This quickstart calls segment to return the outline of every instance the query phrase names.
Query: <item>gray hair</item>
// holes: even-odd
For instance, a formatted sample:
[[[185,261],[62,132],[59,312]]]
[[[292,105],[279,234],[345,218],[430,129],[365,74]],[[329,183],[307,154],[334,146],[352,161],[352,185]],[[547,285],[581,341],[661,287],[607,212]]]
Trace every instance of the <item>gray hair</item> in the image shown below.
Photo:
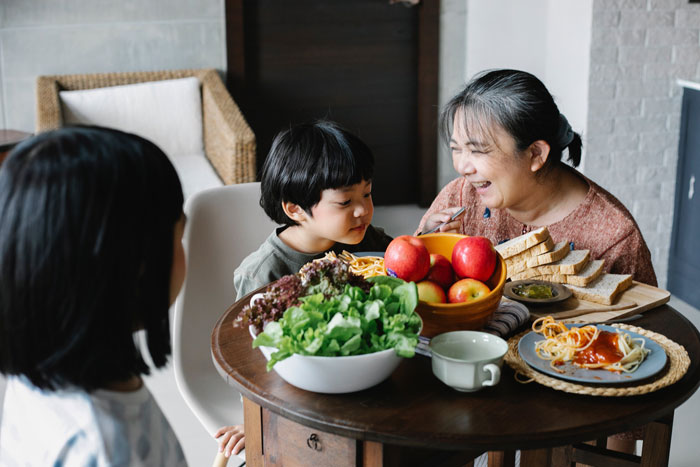
[[[455,115],[461,111],[464,128],[468,133],[491,134],[494,124],[500,126],[514,138],[517,150],[522,151],[538,140],[545,140],[550,146],[550,153],[543,169],[543,173],[560,163],[564,149],[568,149],[568,158],[574,167],[580,164],[582,143],[580,135],[573,131],[567,120],[559,111],[552,96],[541,81],[532,74],[517,70],[502,69],[482,72],[471,79],[465,88],[451,99],[441,112],[440,121],[441,133],[447,142],[452,134]]]

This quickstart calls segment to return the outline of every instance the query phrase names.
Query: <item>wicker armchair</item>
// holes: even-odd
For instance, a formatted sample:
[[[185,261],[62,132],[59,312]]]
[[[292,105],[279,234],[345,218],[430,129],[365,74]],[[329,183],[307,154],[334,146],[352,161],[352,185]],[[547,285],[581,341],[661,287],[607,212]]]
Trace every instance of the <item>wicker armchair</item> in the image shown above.
[[[202,93],[202,107],[203,133],[205,154],[224,183],[229,184],[253,182],[256,176],[256,161],[255,156],[256,146],[254,134],[237,106],[226,89],[215,69],[194,69],[165,71],[41,76],[37,78],[37,107],[36,128],[37,132],[58,128],[64,123],[58,91],[92,89],[112,86],[191,77],[197,77],[201,83]]]

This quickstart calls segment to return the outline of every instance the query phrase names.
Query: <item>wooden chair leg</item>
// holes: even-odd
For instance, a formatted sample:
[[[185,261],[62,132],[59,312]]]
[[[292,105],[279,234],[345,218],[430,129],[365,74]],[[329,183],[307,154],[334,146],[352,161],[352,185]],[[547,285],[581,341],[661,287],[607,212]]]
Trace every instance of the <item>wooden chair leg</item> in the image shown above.
[[[592,442],[573,445],[572,459],[584,465],[603,466],[630,467],[640,466],[645,467],[661,467],[668,466],[673,419],[673,412],[671,414],[646,425],[641,456],[626,453],[607,449],[603,439]]]
[[[611,450],[604,447],[600,447],[586,443],[582,443],[573,446],[572,453],[572,459],[576,462],[575,466],[586,466],[607,467],[611,466],[618,467],[639,467],[639,457],[633,455]]]

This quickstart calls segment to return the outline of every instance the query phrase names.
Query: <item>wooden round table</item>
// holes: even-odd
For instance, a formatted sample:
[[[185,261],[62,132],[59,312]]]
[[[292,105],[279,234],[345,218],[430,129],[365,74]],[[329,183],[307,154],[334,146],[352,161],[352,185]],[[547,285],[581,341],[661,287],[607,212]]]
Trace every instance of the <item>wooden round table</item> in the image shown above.
[[[212,334],[212,353],[215,365],[222,376],[244,396],[247,455],[254,466],[257,456],[286,456],[298,447],[299,456],[305,456],[320,443],[332,459],[353,458],[346,464],[333,461],[330,465],[386,465],[389,454],[428,452],[434,450],[472,450],[472,454],[485,451],[528,450],[569,445],[625,431],[672,415],[674,410],[694,393],[700,383],[700,334],[690,322],[669,306],[662,306],[646,312],[632,324],[664,335],[685,347],[692,362],[683,378],[674,385],[646,395],[623,397],[584,396],[557,391],[536,383],[522,384],[514,380],[514,372],[505,364],[500,384],[474,393],[460,393],[441,383],[432,373],[430,359],[420,355],[404,361],[388,380],[365,391],[340,395],[330,395],[308,392],[289,385],[273,371],[266,372],[265,359],[259,350],[250,348],[252,340],[247,329],[234,328],[233,321],[247,301],[246,297],[229,308],[216,324]],[[343,451],[331,451],[331,440],[347,444]]]

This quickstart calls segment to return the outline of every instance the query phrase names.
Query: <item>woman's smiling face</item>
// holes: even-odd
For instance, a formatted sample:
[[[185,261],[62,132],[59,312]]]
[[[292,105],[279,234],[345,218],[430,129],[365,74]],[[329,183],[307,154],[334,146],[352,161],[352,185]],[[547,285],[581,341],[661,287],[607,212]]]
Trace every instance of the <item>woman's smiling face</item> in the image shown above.
[[[452,137],[450,143],[454,169],[468,181],[475,189],[483,204],[491,209],[503,209],[515,207],[525,195],[524,188],[527,184],[523,182],[534,176],[527,157],[518,153],[514,140],[499,124],[486,125],[474,128],[466,128],[464,112],[461,108],[455,114]]]

